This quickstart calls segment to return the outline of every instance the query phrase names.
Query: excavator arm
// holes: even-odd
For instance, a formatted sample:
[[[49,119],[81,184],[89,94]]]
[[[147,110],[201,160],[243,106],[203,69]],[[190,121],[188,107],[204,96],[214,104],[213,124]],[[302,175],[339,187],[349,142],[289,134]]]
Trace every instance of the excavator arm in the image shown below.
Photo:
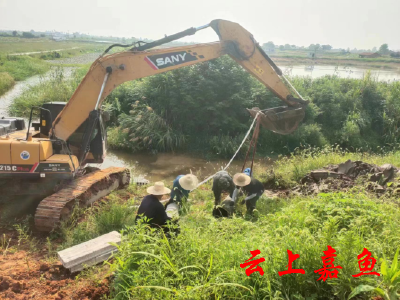
[[[258,45],[251,34],[237,23],[221,20],[214,20],[208,25],[198,28],[191,28],[182,32],[157,41],[139,46],[126,51],[100,57],[93,63],[88,72],[65,107],[54,121],[52,134],[61,140],[67,140],[86,120],[91,118],[95,119],[99,117],[99,109],[104,100],[116,87],[125,82],[169,71],[214,59],[226,54],[230,56],[289,106],[298,106],[306,103],[293,88],[299,98],[294,98],[284,82],[285,78],[280,70]],[[213,28],[220,38],[219,42],[208,43],[163,49],[149,49],[194,33],[209,26]],[[90,128],[87,135],[91,134]],[[84,144],[83,148],[89,146]]]

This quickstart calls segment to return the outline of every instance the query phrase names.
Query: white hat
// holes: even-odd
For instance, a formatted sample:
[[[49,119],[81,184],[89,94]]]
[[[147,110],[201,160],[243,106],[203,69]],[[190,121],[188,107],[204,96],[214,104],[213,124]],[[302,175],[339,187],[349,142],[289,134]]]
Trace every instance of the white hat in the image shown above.
[[[196,176],[192,174],[188,174],[186,175],[185,175],[179,179],[179,183],[183,189],[190,191],[196,188],[198,184],[198,180]]]
[[[251,180],[251,177],[243,173],[238,173],[234,175],[233,180],[234,184],[241,187],[250,184]]]
[[[147,192],[150,194],[155,195],[163,195],[168,194],[172,191],[170,189],[165,187],[163,182],[155,182],[154,186],[151,186],[147,188]]]

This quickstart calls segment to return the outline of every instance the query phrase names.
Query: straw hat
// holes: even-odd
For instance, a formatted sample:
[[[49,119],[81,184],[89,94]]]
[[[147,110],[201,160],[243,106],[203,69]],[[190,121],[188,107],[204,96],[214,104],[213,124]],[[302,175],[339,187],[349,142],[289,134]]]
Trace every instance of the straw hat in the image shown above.
[[[234,184],[241,187],[250,184],[251,180],[250,176],[247,175],[243,173],[238,173],[234,175],[233,180]]]
[[[147,190],[148,193],[154,195],[163,195],[168,194],[172,191],[170,189],[165,187],[163,182],[155,182],[154,186],[150,186]]]
[[[196,188],[198,184],[198,180],[196,176],[192,174],[188,174],[186,175],[185,175],[179,179],[179,183],[183,189],[190,191]]]

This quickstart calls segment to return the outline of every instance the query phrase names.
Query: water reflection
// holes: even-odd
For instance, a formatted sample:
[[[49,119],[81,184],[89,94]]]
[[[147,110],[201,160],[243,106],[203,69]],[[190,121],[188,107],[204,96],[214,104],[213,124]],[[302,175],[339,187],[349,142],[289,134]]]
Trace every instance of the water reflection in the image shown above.
[[[400,81],[400,73],[396,71],[379,70],[351,67],[347,67],[328,65],[296,65],[294,66],[281,66],[282,70],[286,75],[295,76],[311,76],[312,78],[316,78],[321,77],[327,75],[334,75],[338,76],[342,78],[347,78],[362,79],[369,69],[372,77],[379,81]]]

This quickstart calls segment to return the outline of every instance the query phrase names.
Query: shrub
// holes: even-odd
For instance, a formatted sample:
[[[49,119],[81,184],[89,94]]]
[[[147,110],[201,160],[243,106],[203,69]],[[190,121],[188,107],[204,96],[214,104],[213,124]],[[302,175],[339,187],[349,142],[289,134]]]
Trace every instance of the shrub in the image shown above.
[[[25,38],[35,38],[36,36],[30,32],[22,32],[22,37]]]
[[[132,109],[129,113],[129,115],[122,114],[120,117],[120,122],[124,132],[128,133],[129,137],[129,143],[134,150],[142,150],[146,149],[160,151],[164,152],[169,151],[173,151],[180,148],[184,145],[186,140],[184,135],[178,131],[173,129],[164,118],[153,111],[153,109],[145,104],[140,104],[138,100],[132,107]]]
[[[109,148],[113,149],[122,150],[130,150],[136,151],[140,150],[134,147],[136,146],[131,142],[129,140],[129,133],[124,130],[120,127],[112,127],[107,129],[107,143],[109,147]]]

